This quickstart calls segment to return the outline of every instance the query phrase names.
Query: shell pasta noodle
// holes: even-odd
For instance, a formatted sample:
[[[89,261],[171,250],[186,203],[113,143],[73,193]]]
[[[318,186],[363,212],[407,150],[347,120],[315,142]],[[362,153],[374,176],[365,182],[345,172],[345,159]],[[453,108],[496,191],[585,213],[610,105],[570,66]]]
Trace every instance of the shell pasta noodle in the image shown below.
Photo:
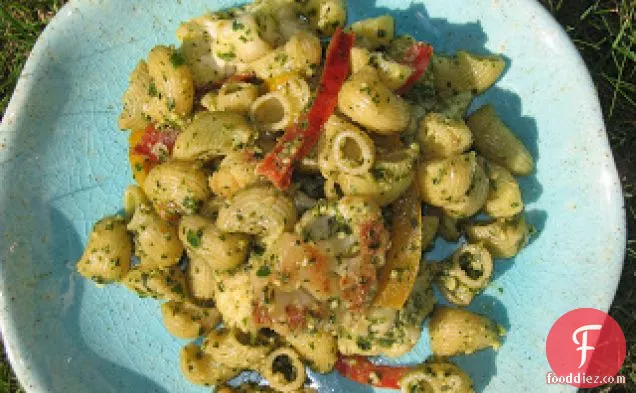
[[[493,318],[463,309],[491,285],[495,265],[522,252],[535,230],[526,218],[520,176],[532,173],[535,159],[490,103],[468,114],[471,101],[501,78],[506,65],[503,56],[466,52],[438,53],[426,42],[401,34],[392,15],[348,22],[345,0],[256,0],[240,7],[206,13],[181,24],[176,33],[180,46],[156,45],[132,68],[117,126],[130,132],[128,162],[134,177],[123,193],[123,215],[107,215],[94,225],[75,270],[98,284],[119,284],[142,297],[156,298],[166,332],[185,341],[178,355],[182,376],[195,385],[215,386],[217,392],[313,392],[309,379],[335,370],[356,382],[408,392],[474,393],[470,370],[462,370],[445,357],[500,348],[504,330]],[[394,367],[375,365],[367,356],[400,357],[413,349],[423,334],[429,334],[433,358],[416,365]],[[458,245],[441,260],[430,261],[428,253],[439,238]],[[263,383],[236,385],[233,379],[244,372],[259,373]],[[435,288],[453,307],[437,305]],[[428,318],[428,332],[422,328]]]

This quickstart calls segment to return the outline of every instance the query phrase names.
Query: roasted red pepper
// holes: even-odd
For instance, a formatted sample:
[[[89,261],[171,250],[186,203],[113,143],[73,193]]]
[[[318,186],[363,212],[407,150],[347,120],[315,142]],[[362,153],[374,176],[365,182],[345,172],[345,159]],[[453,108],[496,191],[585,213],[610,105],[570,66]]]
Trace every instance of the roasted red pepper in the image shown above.
[[[147,157],[152,164],[157,164],[166,160],[172,152],[176,138],[179,132],[173,129],[157,130],[153,125],[149,125],[145,130],[144,134],[141,139],[133,148],[133,153]]]
[[[413,368],[402,366],[395,366],[397,367],[376,365],[363,356],[346,356],[340,355],[335,365],[336,370],[343,376],[356,382],[382,388],[396,389],[400,389],[399,382],[402,377]]]
[[[279,189],[284,189],[290,186],[294,163],[308,154],[320,138],[322,127],[333,113],[337,104],[338,94],[349,73],[350,53],[355,40],[354,33],[344,33],[339,27],[334,34],[329,45],[319,88],[313,104],[306,116],[302,116],[297,123],[288,128],[272,151],[267,154],[263,161],[258,167],[258,173],[266,177]]]
[[[403,95],[407,93],[419,79],[421,77],[428,67],[433,54],[433,48],[431,45],[421,42],[417,42],[411,46],[405,54],[404,58],[401,63],[408,65],[413,69],[413,71],[405,83],[396,91],[398,95]]]

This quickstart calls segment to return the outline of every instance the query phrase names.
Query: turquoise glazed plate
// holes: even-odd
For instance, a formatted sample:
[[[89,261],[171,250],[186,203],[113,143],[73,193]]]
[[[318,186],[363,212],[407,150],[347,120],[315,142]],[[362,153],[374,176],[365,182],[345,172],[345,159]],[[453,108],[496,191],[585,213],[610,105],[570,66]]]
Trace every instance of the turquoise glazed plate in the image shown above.
[[[0,129],[0,322],[10,360],[27,392],[118,393],[206,393],[211,389],[192,385],[179,374],[178,351],[185,342],[172,338],[163,327],[157,301],[141,299],[118,285],[99,288],[73,272],[93,222],[120,209],[122,190],[132,181],[127,162],[127,133],[117,131],[116,120],[130,71],[153,45],[176,42],[174,33],[180,22],[205,12],[233,5],[234,1],[173,0],[74,0],[64,6],[39,39],[24,70]],[[585,306],[608,310],[619,279],[625,246],[625,225],[620,186],[603,125],[598,99],[584,64],[564,32],[536,0],[433,0],[427,1],[349,0],[349,21],[391,12],[400,31],[432,43],[439,52],[464,48],[481,53],[503,53],[509,63],[503,78],[474,104],[490,102],[526,143],[537,162],[535,174],[521,180],[529,218],[539,231],[530,244],[513,260],[497,262],[494,284],[471,305],[471,309],[488,314],[509,330],[498,353],[489,350],[455,360],[474,378],[477,392],[574,392],[573,387],[545,385],[546,375],[550,370],[545,354],[545,339],[552,324],[566,311]],[[369,392],[373,391],[332,374],[312,377],[320,392]],[[416,348],[399,361],[418,362],[430,354],[425,333]],[[430,258],[442,257],[442,244]]]

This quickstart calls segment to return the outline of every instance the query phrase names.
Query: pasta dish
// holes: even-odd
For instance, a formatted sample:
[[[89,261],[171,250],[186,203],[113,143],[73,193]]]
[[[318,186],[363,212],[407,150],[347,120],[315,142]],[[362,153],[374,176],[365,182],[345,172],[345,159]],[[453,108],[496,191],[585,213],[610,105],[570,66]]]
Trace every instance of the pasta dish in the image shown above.
[[[176,33],[180,46],[155,45],[131,72],[118,127],[129,132],[129,161],[135,183],[124,190],[123,213],[106,216],[95,224],[76,270],[83,276],[100,284],[119,283],[143,297],[158,298],[165,328],[174,336],[191,341],[179,352],[182,373],[191,383],[216,387],[216,392],[311,392],[306,366],[318,373],[338,372],[355,382],[407,392],[473,392],[471,377],[447,358],[499,346],[505,330],[488,317],[464,309],[492,280],[494,262],[517,255],[534,230],[526,221],[520,188],[515,177],[529,175],[535,166],[529,151],[489,104],[467,114],[470,102],[496,82],[506,67],[502,56],[479,55],[460,50],[453,55],[436,53],[430,44],[396,33],[394,18],[386,15],[347,24],[344,0],[257,0],[245,6],[205,14],[181,24]],[[433,357],[417,365],[394,367],[375,365],[370,356],[399,357],[417,344],[426,318]],[[423,257],[439,237],[459,245],[444,261],[428,261]],[[265,383],[236,385],[232,379],[247,370],[259,372]],[[446,305],[436,305],[435,287]]]

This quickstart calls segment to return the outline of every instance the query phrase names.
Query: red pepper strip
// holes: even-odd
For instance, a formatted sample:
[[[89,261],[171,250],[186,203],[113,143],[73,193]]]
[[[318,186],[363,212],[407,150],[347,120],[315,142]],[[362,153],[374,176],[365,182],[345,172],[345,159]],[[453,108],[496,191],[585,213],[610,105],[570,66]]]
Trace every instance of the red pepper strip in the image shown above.
[[[400,366],[402,367],[382,366],[373,364],[367,357],[361,356],[348,356],[340,355],[335,365],[336,370],[345,377],[356,382],[376,387],[394,389],[400,389],[399,382],[402,377],[408,372],[412,370],[410,367]]]
[[[406,53],[402,62],[402,63],[410,66],[413,70],[413,71],[407,81],[396,91],[398,95],[403,95],[408,92],[427,69],[433,54],[433,48],[432,46],[422,42],[417,42],[410,47]]]
[[[350,52],[355,40],[355,35],[351,33],[345,33],[338,27],[332,38],[328,48],[324,68],[316,98],[306,117],[301,118],[298,122],[287,129],[272,151],[268,153],[257,169],[258,173],[266,177],[279,189],[285,189],[290,185],[294,162],[299,160],[308,154],[320,138],[322,127],[333,113],[337,104],[338,94],[349,73]]]
[[[146,156],[152,164],[157,164],[165,160],[171,153],[175,143],[176,138],[179,132],[173,129],[157,130],[151,123],[145,130],[145,132],[140,141],[134,146],[133,151],[136,154]]]

